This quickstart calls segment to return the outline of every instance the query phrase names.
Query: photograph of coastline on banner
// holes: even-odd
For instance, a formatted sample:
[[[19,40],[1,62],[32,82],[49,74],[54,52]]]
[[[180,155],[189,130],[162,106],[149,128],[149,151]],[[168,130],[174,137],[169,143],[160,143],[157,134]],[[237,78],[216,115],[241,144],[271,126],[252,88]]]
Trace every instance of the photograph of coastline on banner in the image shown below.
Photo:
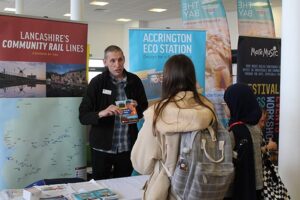
[[[46,97],[46,63],[40,62],[24,62],[4,61],[0,61],[0,97],[5,98],[9,98],[40,97]]]
[[[0,97],[5,98],[49,97],[68,97],[72,96],[74,97],[83,95],[84,90],[86,83],[86,76],[85,65],[81,64],[53,64],[41,62],[24,62],[4,61],[0,61]]]

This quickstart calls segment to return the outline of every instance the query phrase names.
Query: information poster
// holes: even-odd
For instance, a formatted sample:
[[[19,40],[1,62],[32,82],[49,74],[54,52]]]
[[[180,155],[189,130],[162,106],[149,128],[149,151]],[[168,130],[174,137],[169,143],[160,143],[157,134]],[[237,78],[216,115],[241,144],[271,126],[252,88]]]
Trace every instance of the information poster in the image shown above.
[[[161,86],[163,78],[162,73],[165,62],[173,55],[178,54],[185,54],[192,60],[195,66],[197,80],[203,90],[205,86],[205,48],[206,32],[198,30],[172,30],[168,29],[164,30],[142,29],[131,29],[129,32],[129,52],[130,70],[138,75],[141,79],[145,88],[146,94],[149,101],[160,99],[161,93]]]
[[[265,135],[266,139],[271,138],[278,142],[279,126],[280,91],[280,59],[281,39],[275,39],[251,37],[240,36],[238,41],[237,72],[237,82],[245,83],[249,85],[252,89],[257,98],[258,103],[262,108],[266,109],[268,113],[268,117],[265,129]]]
[[[17,188],[22,188],[40,179],[44,179],[85,176],[79,169],[86,169],[86,150],[85,127],[80,124],[78,118],[78,108],[86,83],[85,73],[86,65],[87,24],[16,16],[0,15],[0,134],[0,189]]]
[[[1,29],[0,40],[0,97],[21,97],[61,97],[82,96],[86,83],[86,50],[87,24],[62,22],[39,19],[33,19],[10,16],[0,16],[0,23],[1,27],[6,27]]]

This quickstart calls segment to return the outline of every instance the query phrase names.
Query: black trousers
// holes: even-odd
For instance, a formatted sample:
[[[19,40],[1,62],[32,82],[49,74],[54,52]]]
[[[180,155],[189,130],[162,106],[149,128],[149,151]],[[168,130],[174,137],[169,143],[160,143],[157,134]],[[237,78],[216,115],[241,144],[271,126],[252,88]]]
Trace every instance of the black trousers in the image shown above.
[[[126,152],[123,152],[115,154],[107,153],[91,149],[92,164],[93,178],[93,179],[98,180],[103,179],[114,178],[130,176],[133,170],[132,164],[130,158],[130,151]]]
[[[261,194],[261,190],[256,190],[256,200],[261,200],[262,199]],[[233,199],[229,197],[225,197],[227,198],[224,198],[224,200],[231,200]]]

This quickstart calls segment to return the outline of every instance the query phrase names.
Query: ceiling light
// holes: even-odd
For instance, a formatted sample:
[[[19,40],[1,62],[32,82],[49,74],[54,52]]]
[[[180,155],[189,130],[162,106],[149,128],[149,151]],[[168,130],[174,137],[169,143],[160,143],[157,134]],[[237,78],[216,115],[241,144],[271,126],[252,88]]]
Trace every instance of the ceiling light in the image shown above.
[[[158,8],[152,8],[154,9],[150,9],[149,11],[154,12],[163,12],[167,10],[168,9]]]
[[[264,2],[256,2],[252,4],[253,6],[257,7],[261,7],[268,6],[268,3]]]
[[[90,4],[91,5],[104,6],[110,3],[106,2],[96,1],[91,1]]]
[[[65,17],[70,17],[72,15],[69,13],[64,14]]]
[[[4,8],[4,11],[11,12],[15,12],[17,10],[14,8]]]
[[[115,21],[126,22],[132,21],[130,20],[132,19],[121,18],[120,18]]]

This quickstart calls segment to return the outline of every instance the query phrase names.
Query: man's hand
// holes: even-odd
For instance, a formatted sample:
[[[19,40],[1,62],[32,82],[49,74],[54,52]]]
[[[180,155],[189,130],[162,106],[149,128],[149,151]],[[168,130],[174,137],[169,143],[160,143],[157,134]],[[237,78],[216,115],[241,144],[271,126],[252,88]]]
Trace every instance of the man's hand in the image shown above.
[[[116,115],[120,115],[122,113],[120,109],[115,105],[111,105],[109,106],[104,110],[103,110],[98,113],[99,118],[110,116]]]

